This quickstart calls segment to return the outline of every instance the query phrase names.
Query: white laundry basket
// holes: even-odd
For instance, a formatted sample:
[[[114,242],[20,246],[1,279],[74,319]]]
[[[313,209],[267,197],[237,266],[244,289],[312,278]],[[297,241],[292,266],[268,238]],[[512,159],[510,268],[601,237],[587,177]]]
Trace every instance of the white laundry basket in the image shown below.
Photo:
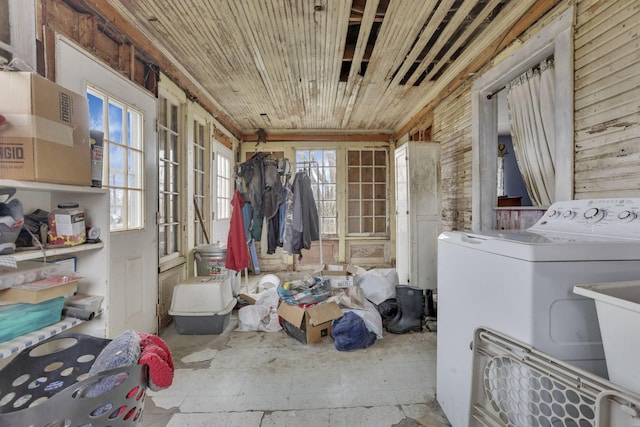
[[[595,303],[609,377],[610,381],[640,394],[640,369],[638,369],[638,360],[640,360],[640,281],[633,281],[602,283],[574,286],[574,293],[594,299]]]

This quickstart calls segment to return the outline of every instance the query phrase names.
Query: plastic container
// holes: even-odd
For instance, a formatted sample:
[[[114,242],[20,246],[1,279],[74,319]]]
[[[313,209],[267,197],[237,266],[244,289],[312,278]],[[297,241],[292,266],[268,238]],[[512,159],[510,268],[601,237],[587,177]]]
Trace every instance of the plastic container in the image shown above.
[[[86,239],[86,232],[84,210],[76,203],[62,203],[48,215],[48,221],[49,228],[48,237],[48,243],[54,245],[60,245],[73,246],[85,243]]]
[[[640,359],[640,281],[627,281],[623,282],[615,282],[574,286],[574,293],[594,299],[604,350],[606,363],[610,381],[626,388],[640,395],[640,371],[637,364]]]
[[[198,276],[209,276],[224,280],[228,277],[228,271],[225,265],[226,263],[226,255],[227,251],[225,247],[222,247],[218,244],[199,245],[194,248],[194,257],[196,261],[196,270]]]
[[[208,334],[221,334],[229,323],[232,309],[235,307],[236,301],[233,297],[229,280],[218,281],[213,278],[199,278],[192,278],[188,283],[177,285],[174,289],[171,307],[168,313],[173,316],[176,329],[179,334],[193,335]]]
[[[0,427],[33,426],[126,426],[141,425],[147,384],[147,365],[136,365],[108,370],[91,377],[86,377],[95,359],[110,340],[85,335],[68,333],[58,335],[22,351],[0,371]],[[86,391],[92,389],[100,380],[114,384],[113,388],[92,398]]]
[[[60,321],[64,304],[64,297],[59,297],[36,304],[22,303],[0,306],[0,342],[4,342]]]
[[[34,261],[23,261],[19,263],[17,268],[4,267],[0,266],[0,290],[14,286],[37,281],[46,278],[50,274],[62,269],[59,265]]]

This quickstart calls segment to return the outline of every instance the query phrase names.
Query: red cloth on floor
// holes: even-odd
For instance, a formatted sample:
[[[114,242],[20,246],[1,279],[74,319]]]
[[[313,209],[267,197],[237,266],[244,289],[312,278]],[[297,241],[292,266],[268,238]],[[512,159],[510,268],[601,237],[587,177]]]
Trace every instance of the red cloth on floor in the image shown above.
[[[242,215],[242,208],[245,202],[239,190],[235,190],[234,196],[231,202],[233,208],[230,223],[230,227],[228,235],[227,250],[225,268],[235,271],[241,271],[249,266],[249,255],[246,238],[244,221]]]
[[[159,337],[153,334],[139,333],[140,339],[141,353],[138,364],[147,364],[149,368],[149,378],[148,385],[151,390],[158,391],[169,387],[172,383],[174,371],[174,365],[171,353],[165,342]]]

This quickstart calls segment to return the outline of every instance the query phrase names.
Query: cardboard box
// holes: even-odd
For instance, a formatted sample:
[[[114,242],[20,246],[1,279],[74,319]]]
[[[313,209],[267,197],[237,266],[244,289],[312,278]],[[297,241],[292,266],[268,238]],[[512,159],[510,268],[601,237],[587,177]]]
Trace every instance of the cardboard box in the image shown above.
[[[89,186],[91,182],[91,147],[89,135],[89,119],[88,102],[85,97],[62,87],[32,72],[0,72],[0,110],[7,120],[0,128],[0,176],[5,179],[50,182],[54,183]]]
[[[304,344],[313,344],[321,342],[323,337],[331,337],[331,330],[332,320],[342,317],[343,313],[339,306],[334,302],[317,304],[310,307],[304,308],[295,305],[291,305],[281,302],[278,308],[278,314],[283,321],[283,325],[286,332],[300,342]]]
[[[349,264],[345,266],[339,265],[327,265],[325,269],[321,273],[322,276],[328,279],[332,288],[346,288],[354,286],[357,282],[357,274],[360,272],[360,268]]]
[[[12,287],[0,291],[0,300],[17,303],[26,303],[35,304],[59,297],[70,295],[77,291],[78,280],[63,282],[53,279],[43,279],[43,280]]]

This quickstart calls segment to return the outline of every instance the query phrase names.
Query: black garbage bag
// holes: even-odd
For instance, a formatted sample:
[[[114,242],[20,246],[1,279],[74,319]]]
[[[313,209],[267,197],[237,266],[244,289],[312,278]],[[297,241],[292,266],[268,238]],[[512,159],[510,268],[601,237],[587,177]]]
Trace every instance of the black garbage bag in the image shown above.
[[[335,348],[340,351],[346,351],[360,349],[364,349],[374,344],[377,338],[375,333],[368,330],[364,321],[360,316],[352,312],[346,312],[343,316],[333,321],[332,332]]]

